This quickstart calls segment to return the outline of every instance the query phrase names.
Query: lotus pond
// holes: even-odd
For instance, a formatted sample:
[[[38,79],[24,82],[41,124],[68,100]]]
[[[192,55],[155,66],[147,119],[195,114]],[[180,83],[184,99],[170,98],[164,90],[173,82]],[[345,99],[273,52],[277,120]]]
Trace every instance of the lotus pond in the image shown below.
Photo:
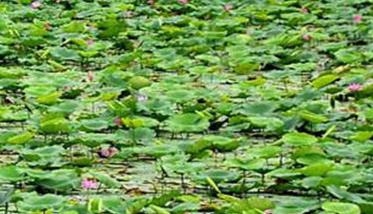
[[[241,214],[373,214],[373,206],[373,0],[365,0],[113,0],[7,0],[0,3],[0,213],[123,214],[190,214],[204,213]]]

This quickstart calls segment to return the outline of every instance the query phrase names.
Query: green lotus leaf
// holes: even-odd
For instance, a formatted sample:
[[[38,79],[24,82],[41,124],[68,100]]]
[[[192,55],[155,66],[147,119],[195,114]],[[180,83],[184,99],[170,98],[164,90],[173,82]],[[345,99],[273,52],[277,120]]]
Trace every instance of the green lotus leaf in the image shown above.
[[[17,205],[20,210],[27,211],[44,211],[48,209],[59,210],[63,207],[66,200],[64,197],[52,194],[45,194],[47,195],[28,197],[24,198],[24,200],[18,202]]]
[[[7,203],[12,199],[12,195],[14,194],[14,189],[12,188],[5,188],[0,190],[0,205],[3,205]]]
[[[248,198],[247,201],[250,206],[255,209],[257,209],[261,211],[263,211],[275,208],[275,204],[269,199],[256,197],[250,197],[252,198]]]
[[[13,182],[22,181],[24,178],[24,172],[22,169],[15,166],[4,166],[0,168],[0,180],[4,182]]]
[[[10,48],[9,47],[4,45],[0,45],[0,56],[4,56],[9,54],[10,52]]]
[[[77,51],[66,48],[62,48],[58,47],[59,48],[53,48],[50,53],[52,57],[56,59],[57,60],[64,61],[69,60],[74,61],[78,61],[81,59],[78,52]]]
[[[312,86],[318,89],[319,89],[328,85],[332,83],[338,79],[339,77],[338,75],[333,74],[329,74],[321,76],[311,82]]]
[[[17,79],[22,77],[28,73],[23,69],[18,67],[0,67],[0,78]]]
[[[58,191],[70,191],[74,188],[78,187],[80,184],[80,179],[76,172],[74,170],[66,169],[62,169],[60,170],[55,170],[46,174],[42,176],[35,176],[37,175],[32,176],[36,179],[36,184],[41,186],[44,188],[53,190]]]
[[[254,214],[260,212],[271,210],[275,207],[274,203],[270,200],[265,198],[253,197],[251,197],[247,199],[240,199],[230,196],[222,194],[219,194],[219,197],[224,200],[230,203],[228,204],[227,208],[226,206],[223,212],[226,213],[238,213],[242,212],[250,214]]]
[[[201,146],[207,148],[209,147],[212,149],[216,149],[223,152],[226,151],[230,151],[234,150],[239,147],[240,144],[238,139],[233,139],[221,136],[211,135],[207,135],[196,142],[196,144]],[[204,146],[201,145],[206,145]]]
[[[72,113],[79,108],[79,103],[75,101],[70,101],[68,100],[52,106],[49,108],[51,112],[56,112],[66,114],[70,114]]]
[[[322,163],[317,163],[304,167],[298,171],[307,176],[323,176],[327,173],[333,169],[333,165],[332,163],[328,163],[320,162]]]
[[[276,105],[278,104],[271,102],[253,102],[255,103],[246,104],[242,106],[242,107],[238,112],[246,115],[250,115],[254,116],[257,115],[266,115],[272,113],[275,109],[276,111],[277,106]]]
[[[214,181],[216,183],[232,182],[237,181],[240,177],[240,175],[236,172],[229,171],[225,170],[215,169],[217,170],[208,170],[203,172],[196,176],[196,179],[200,180],[198,181],[202,181],[206,182],[206,178],[208,177]]]
[[[184,132],[201,132],[205,130],[209,127],[209,121],[205,118],[204,118],[197,114],[191,113],[184,113],[186,114],[182,114],[171,116],[171,118],[166,121],[166,129],[172,132],[177,132],[175,133]]]
[[[285,143],[285,144],[289,144],[295,146],[304,146],[311,145],[317,142],[318,140],[317,138],[312,135],[306,133],[294,132],[292,133],[288,133],[282,136],[281,141]]]
[[[356,205],[351,203],[335,202],[324,202],[322,205],[322,209],[328,212],[338,214],[360,214],[361,212],[359,206]]]
[[[90,172],[90,173],[93,177],[97,178],[99,182],[110,188],[117,188],[121,186],[120,182],[106,174],[107,173],[97,172]]]
[[[197,211],[202,207],[198,204],[200,203],[190,202],[185,202],[183,203],[182,203],[174,207],[173,207],[171,211],[174,213],[184,213],[189,211],[189,212],[193,211]]]
[[[138,90],[142,88],[150,86],[152,84],[150,80],[144,77],[140,76],[134,76],[136,77],[132,77],[128,82],[129,85],[134,89]]]
[[[279,203],[274,210],[274,212],[281,214],[305,214],[312,211],[316,211],[320,206],[318,201],[314,199],[312,199],[301,197],[282,197]]]
[[[259,158],[255,158],[257,159],[251,159],[245,160],[237,159],[229,160],[228,159],[227,164],[232,167],[236,167],[244,170],[251,171],[249,170],[256,171],[265,171],[266,169],[266,163],[265,159]]]
[[[284,126],[284,122],[281,120],[277,118],[271,117],[248,117],[248,119],[253,126],[256,127],[261,128],[265,128],[268,130],[272,131],[277,130],[283,127]]]
[[[71,130],[69,122],[64,118],[55,118],[45,121],[41,122],[40,126],[40,130],[45,133],[50,134],[63,133],[67,133]]]
[[[351,193],[343,189],[332,185],[333,186],[327,186],[327,191],[331,194],[337,198],[347,200],[356,203],[365,203],[367,202],[363,199],[357,194]]]
[[[56,88],[51,86],[44,86],[40,85],[42,86],[32,86],[28,87],[24,90],[28,96],[38,97],[50,95],[48,94],[54,94],[52,93],[56,92]]]
[[[88,120],[83,120],[82,119],[81,124],[83,128],[84,129],[90,131],[98,131],[103,130],[108,128],[109,124],[107,120],[101,119],[90,119]]]
[[[267,176],[272,177],[286,179],[292,179],[301,176],[301,173],[294,169],[280,169],[282,168],[273,170],[266,174]]]
[[[322,123],[327,121],[328,119],[328,118],[322,115],[318,114],[316,114],[312,112],[306,110],[302,110],[304,111],[299,112],[299,116],[303,119],[310,122],[315,123]]]
[[[307,177],[303,179],[301,183],[303,187],[308,188],[308,189],[311,188],[315,188],[315,189],[319,187],[323,178],[318,176],[310,176],[312,177]]]
[[[85,29],[85,24],[82,22],[76,21],[72,21],[74,22],[71,22],[63,26],[62,27],[63,31],[69,33],[79,33],[84,31]]]
[[[53,92],[53,93],[45,95],[40,96],[37,98],[37,102],[41,104],[50,105],[54,104],[54,103],[58,102],[59,98],[62,94],[59,92]]]
[[[7,140],[8,143],[11,144],[23,144],[27,142],[33,138],[34,136],[34,134],[30,132],[25,132],[23,133],[22,133],[18,135],[12,137]]]
[[[371,131],[359,131],[355,133],[349,138],[352,140],[360,142],[364,142],[368,140],[373,136],[373,132]]]
[[[103,211],[103,202],[101,198],[92,198],[94,199],[90,199],[88,203],[88,208],[87,208],[90,213],[102,213]]]
[[[334,54],[338,60],[344,63],[349,64],[354,63],[358,63],[364,60],[363,55],[358,51],[346,49],[341,49]]]
[[[181,89],[179,90],[175,90],[167,92],[167,94],[166,94],[169,99],[174,102],[178,102],[180,103],[188,101],[194,98],[194,96],[193,91]]]
[[[116,17],[112,16],[108,16],[103,20],[97,23],[97,26],[100,31],[99,36],[99,37],[104,38],[110,38],[115,37],[119,35],[119,33],[123,32],[126,28],[126,23],[122,20],[120,20]]]
[[[260,64],[254,62],[246,61],[245,63],[245,61],[239,64],[234,67],[234,71],[238,74],[242,75],[251,73],[252,72],[256,71],[260,69]]]
[[[21,155],[27,162],[27,164],[33,166],[37,165],[41,166],[52,165],[60,165],[61,157],[62,152],[63,153],[64,149],[60,146],[55,145],[53,146],[47,146],[41,147],[34,149],[26,149],[22,150]]]
[[[260,158],[270,158],[275,157],[281,154],[282,148],[278,146],[273,146],[269,145],[269,146],[262,147],[250,149],[247,150],[248,153],[254,155],[252,156],[256,156]]]

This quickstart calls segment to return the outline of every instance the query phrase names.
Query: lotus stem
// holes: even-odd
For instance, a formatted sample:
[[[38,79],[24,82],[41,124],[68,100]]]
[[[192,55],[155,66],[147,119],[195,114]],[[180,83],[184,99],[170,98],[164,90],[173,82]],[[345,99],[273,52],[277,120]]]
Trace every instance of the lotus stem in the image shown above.
[[[9,204],[7,201],[5,204],[5,212],[4,210],[5,214],[8,214]]]
[[[181,173],[180,177],[181,175],[181,186],[183,190],[184,193],[186,193],[186,189],[185,182],[184,173]]]

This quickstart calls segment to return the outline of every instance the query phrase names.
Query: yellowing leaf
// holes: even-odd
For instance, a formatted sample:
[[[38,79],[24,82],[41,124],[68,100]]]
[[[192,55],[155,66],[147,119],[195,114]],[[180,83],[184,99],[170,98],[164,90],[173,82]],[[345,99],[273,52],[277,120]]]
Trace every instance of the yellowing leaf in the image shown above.
[[[43,104],[50,105],[56,103],[61,95],[61,93],[59,92],[53,92],[53,93],[41,96],[38,97],[37,100],[38,103]]]
[[[338,79],[339,77],[338,75],[332,74],[328,74],[317,78],[318,79],[313,80],[311,84],[312,84],[312,86],[318,89],[319,89],[328,85],[332,83]]]
[[[11,144],[23,144],[30,140],[34,137],[34,134],[29,132],[24,132],[26,133],[23,133],[19,135],[17,135],[8,139],[7,142]]]

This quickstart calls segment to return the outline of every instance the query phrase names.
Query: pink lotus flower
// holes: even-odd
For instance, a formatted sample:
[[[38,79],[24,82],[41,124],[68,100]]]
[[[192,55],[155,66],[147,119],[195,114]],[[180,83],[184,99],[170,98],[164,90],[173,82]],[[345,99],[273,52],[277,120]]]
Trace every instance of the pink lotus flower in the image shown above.
[[[90,83],[91,82],[94,80],[94,73],[92,71],[88,71],[87,75],[87,79]]]
[[[40,1],[35,1],[33,2],[32,2],[30,6],[31,6],[32,9],[37,9],[41,7],[42,5]]]
[[[93,189],[97,189],[99,185],[99,184],[96,180],[92,179],[84,178],[81,183],[81,187],[86,190]]]
[[[304,41],[310,41],[312,38],[312,36],[308,34],[304,34],[306,35],[302,35],[304,36],[302,37]]]
[[[118,153],[118,149],[115,147],[110,147],[109,150],[112,156],[113,156]]]
[[[179,0],[177,1],[181,4],[188,4],[189,2],[189,0]]]
[[[110,157],[110,151],[107,149],[101,149],[99,152],[99,156],[103,158],[107,158]]]
[[[118,153],[118,149],[114,147],[112,147],[108,148],[104,149],[104,148],[100,150],[99,155],[100,157],[105,158],[110,158],[114,156],[114,155]]]
[[[303,6],[300,10],[302,13],[306,14],[310,13],[309,12],[308,8],[304,7]]]
[[[52,27],[50,23],[49,22],[45,22],[44,24],[44,28],[49,31],[53,28]]]
[[[88,24],[87,27],[89,31],[95,31],[96,30],[96,26],[93,24]]]
[[[226,4],[223,6],[225,11],[228,12],[229,12],[233,9],[233,5],[231,4]]]
[[[134,16],[134,12],[130,11],[126,11],[124,12],[123,13],[124,17],[130,18]]]
[[[148,100],[148,97],[145,95],[140,94],[136,96],[138,102],[144,102]]]
[[[123,125],[122,120],[120,117],[118,117],[114,119],[114,121],[115,125],[120,126],[122,126]]]
[[[362,18],[364,18],[360,15],[355,15],[353,18],[353,22],[356,24],[358,24],[362,22]]]
[[[363,86],[361,84],[355,83],[350,84],[348,87],[347,87],[350,92],[357,92],[362,90]]]
[[[86,42],[87,45],[90,46],[94,44],[95,43],[93,39],[88,39]]]

